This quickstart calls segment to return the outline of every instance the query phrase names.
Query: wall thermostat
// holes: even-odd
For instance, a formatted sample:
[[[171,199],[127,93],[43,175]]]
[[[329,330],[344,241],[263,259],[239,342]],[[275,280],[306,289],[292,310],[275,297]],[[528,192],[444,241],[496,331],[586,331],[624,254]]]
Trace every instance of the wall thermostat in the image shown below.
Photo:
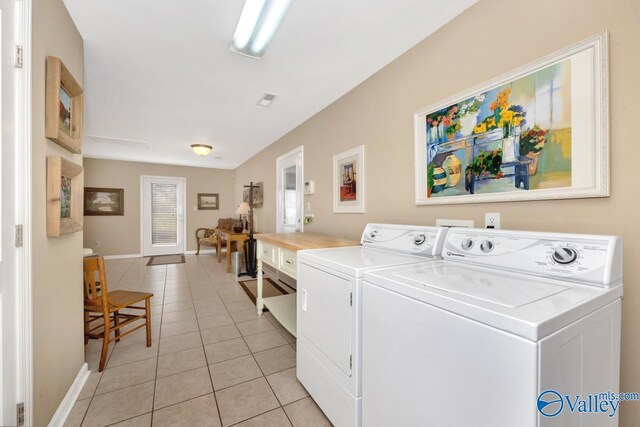
[[[314,193],[314,181],[309,180],[311,181],[306,181],[304,185],[304,194],[306,195],[310,195]]]

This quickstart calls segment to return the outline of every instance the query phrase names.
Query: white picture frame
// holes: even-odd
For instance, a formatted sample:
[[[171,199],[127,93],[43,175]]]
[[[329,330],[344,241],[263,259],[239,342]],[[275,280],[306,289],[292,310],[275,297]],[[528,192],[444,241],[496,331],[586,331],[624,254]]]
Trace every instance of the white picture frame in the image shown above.
[[[333,213],[365,213],[365,169],[364,144],[360,146],[344,151],[333,156]]]
[[[415,171],[415,205],[430,205],[559,199],[609,197],[609,92],[608,61],[608,33],[604,31],[503,75],[420,110],[414,114]],[[441,194],[435,197],[428,183],[428,172],[429,154],[436,152],[432,145],[428,146],[428,139],[433,140],[433,131],[428,135],[427,117],[462,102],[518,80],[570,58],[572,83],[571,100],[572,113],[571,120],[571,186],[556,188],[538,188],[525,191],[520,187],[511,191],[447,195]],[[469,176],[464,163],[457,167],[463,180]],[[466,180],[462,188],[469,192]],[[467,158],[467,166],[472,162]]]

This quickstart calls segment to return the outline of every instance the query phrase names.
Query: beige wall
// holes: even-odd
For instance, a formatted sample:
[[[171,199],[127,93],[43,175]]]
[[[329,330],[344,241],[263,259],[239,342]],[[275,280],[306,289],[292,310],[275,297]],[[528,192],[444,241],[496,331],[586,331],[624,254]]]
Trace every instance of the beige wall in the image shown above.
[[[32,103],[32,188],[33,308],[33,347],[34,425],[42,426],[48,423],[74,380],[84,362],[83,341],[82,261],[82,231],[57,238],[46,238],[46,156],[51,155],[60,155],[77,163],[82,163],[82,155],[74,155],[44,137],[45,74],[46,55],[59,56],[81,86],[83,79],[83,41],[61,0],[39,0],[33,2]]]
[[[275,158],[299,145],[305,145],[305,178],[316,182],[316,193],[306,197],[315,216],[314,223],[304,231],[358,238],[365,223],[373,221],[424,224],[434,224],[436,218],[472,219],[482,227],[485,212],[501,212],[503,228],[621,235],[625,242],[624,266],[625,294],[623,306],[621,391],[640,391],[640,335],[637,329],[640,321],[640,273],[637,264],[640,254],[636,244],[640,239],[640,225],[637,220],[640,198],[634,173],[637,169],[637,138],[635,134],[640,94],[638,42],[640,38],[640,8],[635,0],[598,1],[594,0],[543,0],[531,1],[483,0],[356,88],[236,169],[235,200],[241,200],[241,185],[251,181],[264,181],[264,208],[257,213],[257,226],[260,231],[273,231],[275,227]],[[611,198],[423,207],[414,206],[414,169],[413,112],[603,30],[610,30],[611,126]],[[333,214],[331,199],[332,155],[361,144],[366,146],[366,214]],[[640,426],[640,403],[622,403],[621,426]]]
[[[93,159],[85,158],[85,186],[90,187],[124,188],[125,204],[125,216],[88,216],[84,218],[84,245],[103,255],[123,255],[140,253],[140,175],[179,177],[186,177],[186,214],[187,250],[196,250],[195,229],[202,227],[215,227],[219,218],[235,216],[236,205],[233,194],[233,171],[227,170],[119,161]],[[220,210],[193,210],[197,205],[197,193],[219,193]],[[96,241],[100,241],[100,246],[96,246]]]

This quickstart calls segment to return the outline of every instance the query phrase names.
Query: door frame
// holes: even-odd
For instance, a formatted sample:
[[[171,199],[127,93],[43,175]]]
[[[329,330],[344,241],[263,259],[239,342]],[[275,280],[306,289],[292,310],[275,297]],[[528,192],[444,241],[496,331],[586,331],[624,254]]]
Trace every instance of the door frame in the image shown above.
[[[24,425],[33,425],[33,336],[32,313],[32,190],[32,63],[32,30],[32,0],[15,0],[15,43],[22,46],[22,68],[16,68],[16,170],[16,224],[23,224],[23,246],[16,249],[16,273],[17,295],[16,308],[17,322],[16,326],[18,343],[16,350],[16,359],[18,367],[16,396],[18,402],[24,403]]]
[[[280,171],[280,163],[287,158],[299,154],[301,163],[300,166],[300,175],[297,179],[297,189],[300,193],[300,196],[298,200],[298,207],[300,211],[300,232],[304,232],[304,146],[302,145],[280,156],[276,160],[276,229],[276,233],[284,232],[282,228],[281,219],[280,219],[283,207],[283,198],[281,192],[281,183],[282,179]]]
[[[187,252],[187,236],[186,232],[187,226],[187,181],[186,177],[159,176],[157,175],[140,175],[140,255],[145,258],[144,245],[144,178],[171,179],[183,181],[183,238],[184,242],[183,249],[183,254]]]

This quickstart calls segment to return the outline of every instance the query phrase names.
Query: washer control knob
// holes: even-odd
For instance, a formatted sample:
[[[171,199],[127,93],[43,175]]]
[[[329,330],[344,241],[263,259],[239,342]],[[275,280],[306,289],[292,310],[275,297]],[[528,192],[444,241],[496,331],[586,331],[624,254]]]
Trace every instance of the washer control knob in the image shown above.
[[[413,238],[413,243],[418,246],[423,244],[426,240],[426,238],[424,234],[416,234]]]
[[[555,249],[552,255],[553,260],[558,263],[564,265],[569,264],[573,262],[577,259],[578,255],[577,251],[575,249],[568,247],[561,247],[556,249]]]
[[[468,238],[464,240],[463,240],[461,244],[462,249],[466,250],[470,250],[474,245],[474,243],[472,239]]]
[[[492,251],[495,245],[491,240],[485,240],[481,242],[480,247],[481,251],[487,253]]]

